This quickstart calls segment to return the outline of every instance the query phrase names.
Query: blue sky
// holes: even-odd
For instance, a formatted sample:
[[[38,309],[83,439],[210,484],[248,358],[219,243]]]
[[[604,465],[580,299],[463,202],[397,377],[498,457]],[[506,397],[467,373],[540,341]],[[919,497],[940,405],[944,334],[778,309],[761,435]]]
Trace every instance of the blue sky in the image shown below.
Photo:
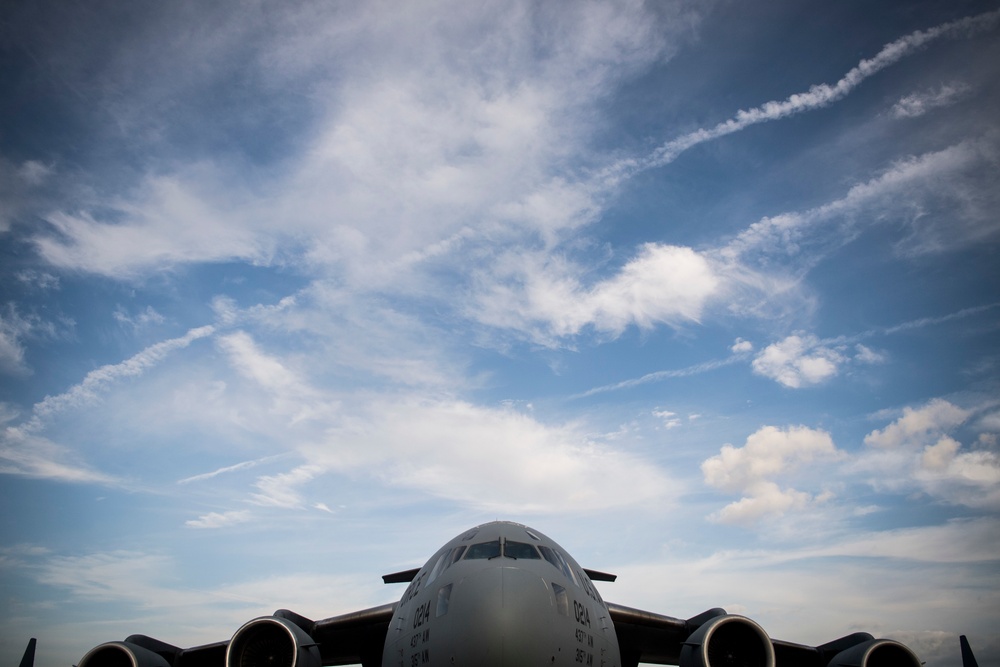
[[[395,599],[402,591],[380,584],[380,574],[420,565],[438,545],[475,523],[502,517],[537,526],[590,567],[620,574],[601,594],[619,603],[686,617],[715,606],[750,615],[778,638],[817,644],[860,629],[906,641],[931,665],[957,665],[959,633],[968,633],[982,664],[999,664],[1000,506],[1000,219],[1000,12],[995,2],[366,2],[70,3],[8,2],[0,12],[0,507],[0,663],[13,664],[30,636],[39,636],[38,664],[69,665],[95,644],[139,631],[182,646],[228,638],[244,620],[284,607],[318,618]]]

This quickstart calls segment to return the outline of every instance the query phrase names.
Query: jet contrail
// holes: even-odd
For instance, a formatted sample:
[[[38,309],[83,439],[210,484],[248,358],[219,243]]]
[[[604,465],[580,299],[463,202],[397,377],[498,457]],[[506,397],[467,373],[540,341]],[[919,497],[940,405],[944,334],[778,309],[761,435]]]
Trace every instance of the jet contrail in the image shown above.
[[[793,94],[783,100],[774,100],[752,109],[738,111],[735,116],[710,128],[701,128],[665,143],[644,158],[619,161],[602,171],[601,180],[608,186],[614,186],[622,180],[645,170],[667,165],[688,149],[714,139],[737,132],[750,126],[822,107],[843,98],[866,79],[911,54],[932,41],[942,38],[968,36],[994,28],[1000,20],[1000,9],[942,24],[927,30],[919,30],[887,44],[874,58],[862,60],[836,83],[814,85],[806,92]]]

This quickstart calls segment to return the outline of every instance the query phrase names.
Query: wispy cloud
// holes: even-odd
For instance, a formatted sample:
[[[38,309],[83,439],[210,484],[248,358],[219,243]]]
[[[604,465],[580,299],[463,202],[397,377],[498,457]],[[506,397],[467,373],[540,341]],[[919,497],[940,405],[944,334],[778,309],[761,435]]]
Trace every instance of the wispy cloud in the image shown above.
[[[578,424],[547,424],[521,412],[477,406],[461,400],[404,396],[377,398],[355,409],[338,426],[327,429],[324,440],[298,449],[311,464],[343,474],[366,472],[394,489],[411,489],[490,512],[515,513],[569,513],[641,505],[655,498],[660,503],[669,503],[680,486],[677,480],[669,481],[667,473],[644,458],[611,447],[599,441]],[[304,502],[298,491],[274,495],[271,491],[282,478],[268,478],[268,498],[280,498],[297,506]],[[297,484],[301,476],[290,472]]]
[[[41,420],[67,409],[79,407],[97,398],[102,389],[123,378],[137,377],[163,360],[172,352],[186,347],[196,340],[210,336],[216,331],[213,326],[204,326],[190,330],[182,336],[157,343],[148,347],[124,361],[117,364],[109,364],[87,374],[81,382],[62,394],[47,397],[34,406],[33,417],[26,428],[35,429]]]
[[[570,398],[581,398],[608,392],[631,388],[649,383],[670,379],[688,377],[712,371],[744,361],[748,356],[748,351],[741,348],[732,355],[722,359],[712,360],[684,368],[658,371],[652,372],[637,378],[626,380],[616,383],[597,387],[590,389],[585,392],[571,396]]]
[[[148,306],[142,311],[134,315],[127,313],[125,309],[120,306],[114,311],[113,318],[123,326],[128,328],[135,332],[142,330],[150,326],[165,323],[165,317],[154,309],[152,306]]]
[[[948,84],[944,84],[936,89],[908,95],[899,100],[891,109],[891,114],[897,118],[912,118],[921,116],[934,109],[951,105],[970,92],[970,86],[961,82],[955,82]]]
[[[798,388],[818,384],[837,375],[845,364],[852,363],[865,365],[885,363],[885,355],[864,345],[860,341],[879,336],[885,336],[942,324],[978,315],[996,308],[999,304],[986,304],[935,317],[921,318],[879,328],[873,328],[857,334],[839,336],[821,339],[815,335],[799,332],[769,345],[753,356],[751,367],[759,375],[770,378],[790,388]],[[701,374],[743,362],[751,358],[753,344],[740,338],[733,346],[731,356],[709,361],[683,368],[657,371],[635,378],[597,387],[569,397],[575,399],[639,386],[650,383]]]
[[[8,305],[7,313],[0,313],[0,371],[15,374],[24,374],[30,372],[24,361],[25,349],[22,340],[32,329],[32,325],[30,321],[20,316],[12,305]]]
[[[0,474],[9,474],[27,477],[75,483],[120,484],[121,480],[95,469],[82,461],[80,455],[74,448],[62,445],[16,427],[5,427],[0,439]]]
[[[82,461],[79,452],[51,441],[39,434],[46,429],[46,423],[59,413],[91,404],[99,399],[101,393],[121,379],[138,377],[167,357],[173,351],[186,347],[195,340],[212,335],[214,328],[207,326],[190,330],[183,336],[154,344],[119,364],[109,364],[87,374],[83,381],[61,394],[47,397],[34,406],[30,417],[25,422],[5,424],[0,440],[0,465],[5,473],[77,482],[113,483],[113,477],[94,470]]]
[[[186,521],[185,525],[192,528],[205,529],[214,529],[247,522],[252,519],[252,513],[248,510],[240,511],[229,511],[221,513],[212,512],[201,516],[196,519]]]
[[[874,178],[851,187],[844,197],[803,212],[789,212],[764,218],[752,224],[719,251],[721,256],[730,260],[754,253],[795,255],[803,252],[809,246],[841,246],[856,236],[858,223],[853,216],[865,211],[867,224],[879,220],[874,211],[896,208],[898,217],[903,217],[915,201],[929,202],[936,198],[964,202],[961,189],[951,187],[950,180],[977,164],[988,164],[995,149],[988,140],[983,143],[961,143],[942,150],[904,159]],[[970,236],[960,231],[944,247],[967,242]],[[815,226],[820,223],[835,223],[824,233],[817,236]],[[969,224],[978,225],[982,223],[977,212],[968,210],[973,219]],[[807,258],[814,261],[816,257],[807,253]],[[980,233],[969,228],[967,233]],[[929,228],[924,233],[933,233]]]
[[[284,455],[274,455],[251,460],[245,461],[232,465],[223,467],[213,471],[192,476],[179,480],[176,484],[188,484],[212,479],[218,476],[237,471],[251,469],[261,464],[266,463],[280,459]]]
[[[666,165],[694,146],[743,130],[750,126],[826,106],[845,97],[865,80],[938,39],[966,37],[995,28],[1000,20],[1000,9],[939,25],[927,30],[919,30],[887,44],[872,58],[862,60],[834,84],[816,84],[806,92],[794,94],[783,100],[770,101],[749,110],[740,110],[735,117],[709,128],[699,129],[664,144],[644,159],[624,161],[605,171],[603,176],[612,182],[634,175],[638,171]]]

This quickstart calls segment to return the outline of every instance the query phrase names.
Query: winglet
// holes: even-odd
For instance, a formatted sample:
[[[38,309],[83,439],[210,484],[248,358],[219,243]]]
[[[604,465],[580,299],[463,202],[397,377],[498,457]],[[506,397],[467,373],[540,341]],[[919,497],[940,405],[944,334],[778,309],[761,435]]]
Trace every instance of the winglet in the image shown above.
[[[960,642],[963,667],[978,667],[978,663],[973,653],[970,645],[965,635],[961,635],[960,638]]]
[[[36,643],[36,638],[30,638],[20,663],[19,667],[33,667]]]
[[[416,568],[414,569],[385,575],[381,576],[385,584],[412,582],[421,569]]]

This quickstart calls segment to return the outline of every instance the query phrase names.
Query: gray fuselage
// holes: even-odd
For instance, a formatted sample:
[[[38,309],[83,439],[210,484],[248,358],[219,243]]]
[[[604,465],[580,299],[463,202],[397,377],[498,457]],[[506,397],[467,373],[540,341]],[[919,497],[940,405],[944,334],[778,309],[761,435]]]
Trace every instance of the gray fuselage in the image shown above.
[[[483,524],[454,538],[435,553],[413,579],[399,603],[387,633],[382,662],[382,667],[525,667],[531,665],[573,667],[620,667],[619,645],[608,609],[586,572],[559,546],[540,532],[509,521]]]

